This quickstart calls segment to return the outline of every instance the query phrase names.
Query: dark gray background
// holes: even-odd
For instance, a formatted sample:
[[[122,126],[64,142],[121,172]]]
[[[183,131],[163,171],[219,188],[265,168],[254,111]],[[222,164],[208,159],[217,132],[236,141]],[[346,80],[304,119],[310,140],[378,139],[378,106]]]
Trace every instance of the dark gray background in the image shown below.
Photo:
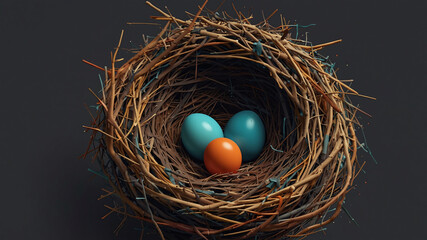
[[[1,104],[0,217],[0,239],[138,239],[138,222],[129,220],[116,238],[112,232],[121,220],[114,214],[104,220],[99,219],[108,212],[103,206],[111,201],[96,201],[105,183],[86,170],[92,166],[89,159],[83,160],[78,158],[85,150],[90,135],[83,133],[82,124],[88,125],[90,118],[83,104],[95,104],[95,99],[87,89],[99,90],[98,71],[80,61],[86,59],[101,66],[109,65],[109,55],[118,42],[121,29],[125,29],[124,46],[130,46],[131,39],[135,44],[141,43],[141,33],[156,34],[160,27],[144,25],[128,26],[125,22],[149,22],[149,15],[159,15],[141,1],[111,1],[101,0],[47,1],[1,0],[0,5],[0,96]],[[367,154],[360,154],[359,161],[366,161],[366,174],[361,174],[356,181],[357,187],[349,194],[345,206],[360,225],[353,224],[343,211],[326,232],[306,238],[308,239],[425,239],[426,219],[426,140],[427,100],[424,94],[427,89],[425,73],[426,67],[426,1],[360,1],[252,0],[235,2],[236,7],[246,13],[251,9],[258,20],[262,9],[267,16],[276,8],[289,20],[301,24],[316,23],[315,27],[300,30],[301,35],[308,31],[308,38],[316,44],[343,38],[343,42],[324,51],[337,63],[339,79],[355,79],[353,87],[361,93],[377,97],[376,101],[358,98],[352,98],[363,109],[373,115],[372,119],[364,117],[365,129],[369,144],[379,164],[375,165]],[[152,1],[162,9],[166,4],[176,16],[185,17],[184,10],[195,13],[201,1]],[[211,0],[207,6],[214,10],[220,1]],[[231,1],[227,1],[223,9],[230,9]],[[279,14],[271,22],[278,24]]]

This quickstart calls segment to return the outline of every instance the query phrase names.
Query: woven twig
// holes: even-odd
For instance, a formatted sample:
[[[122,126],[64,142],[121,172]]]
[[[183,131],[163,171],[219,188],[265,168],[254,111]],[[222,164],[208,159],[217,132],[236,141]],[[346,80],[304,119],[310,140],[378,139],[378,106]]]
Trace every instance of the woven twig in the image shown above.
[[[120,67],[116,67],[117,48],[112,57],[112,68],[104,71],[106,78],[99,101],[99,114],[91,129],[102,134],[94,148],[107,154],[101,158],[101,165],[116,193],[122,200],[126,209],[111,208],[111,210],[155,224],[160,235],[176,230],[182,234],[192,234],[201,238],[220,237],[224,239],[240,239],[257,236],[274,239],[285,236],[294,237],[312,233],[338,216],[345,196],[355,176],[357,142],[354,127],[356,111],[346,95],[360,95],[338,79],[330,63],[316,51],[339,41],[313,46],[304,41],[290,38],[288,24],[273,28],[266,20],[258,24],[253,24],[239,12],[237,19],[221,14],[201,10],[189,20],[181,20],[147,3],[162,15],[152,18],[166,22],[162,31],[132,58]],[[194,162],[183,148],[179,138],[182,122],[189,114],[198,112],[210,115],[223,127],[234,113],[248,109],[257,112],[266,127],[266,146],[256,161],[244,164],[236,174],[210,175],[201,164]]]

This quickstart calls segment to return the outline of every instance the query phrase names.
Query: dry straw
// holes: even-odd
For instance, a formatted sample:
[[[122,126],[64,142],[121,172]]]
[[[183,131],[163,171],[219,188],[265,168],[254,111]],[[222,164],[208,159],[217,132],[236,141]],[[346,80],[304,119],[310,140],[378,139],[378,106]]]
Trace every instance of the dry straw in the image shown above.
[[[256,25],[236,10],[237,17],[233,18],[227,14],[204,10],[205,3],[195,15],[188,13],[190,20],[181,20],[146,2],[162,16],[151,17],[166,22],[163,30],[120,67],[116,67],[119,46],[112,56],[112,67],[106,70],[101,94],[97,95],[99,109],[91,130],[98,134],[92,135],[92,149],[114,191],[107,193],[119,196],[123,203],[122,207],[108,207],[111,211],[152,223],[162,239],[170,235],[192,235],[202,239],[241,239],[257,237],[267,239],[304,236],[316,232],[337,217],[356,174],[356,154],[358,142],[355,133],[354,124],[358,124],[355,116],[358,109],[351,104],[347,95],[360,95],[342,81],[338,80],[331,64],[317,50],[340,41],[313,46],[306,41],[294,39],[289,34],[290,26],[283,22],[278,28],[268,24],[269,17]],[[179,138],[181,125],[186,116],[196,112],[208,114],[218,121],[222,127],[235,112],[248,109],[257,112],[265,124],[267,138],[264,150],[255,162],[244,164],[236,174],[210,175],[201,164],[194,162],[183,148]]]

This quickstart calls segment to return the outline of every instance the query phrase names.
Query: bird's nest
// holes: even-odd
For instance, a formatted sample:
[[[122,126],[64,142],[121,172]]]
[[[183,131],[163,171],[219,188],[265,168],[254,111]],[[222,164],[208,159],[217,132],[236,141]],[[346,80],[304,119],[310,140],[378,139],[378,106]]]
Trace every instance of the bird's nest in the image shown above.
[[[111,210],[154,224],[162,238],[167,234],[190,234],[201,238],[242,239],[256,236],[266,238],[294,237],[312,233],[338,216],[346,193],[353,182],[358,167],[356,159],[357,141],[354,128],[356,109],[346,96],[359,94],[337,78],[333,66],[317,51],[334,42],[314,46],[305,41],[291,38],[288,25],[273,27],[265,20],[258,24],[251,24],[249,19],[238,13],[238,19],[201,9],[187,21],[178,19],[148,3],[162,15],[154,19],[166,21],[162,31],[121,67],[116,66],[117,49],[113,55],[112,67],[105,70],[106,79],[103,83],[102,93],[97,95],[99,107],[98,114],[91,129],[100,135],[92,137],[93,148],[99,151],[97,155],[104,174],[125,207],[110,207]],[[260,116],[266,128],[266,143],[261,154],[255,161],[243,164],[237,173],[210,175],[202,164],[193,161],[183,147],[180,138],[180,130],[184,119],[191,113],[204,113],[213,117],[223,127],[233,114],[242,110],[252,110]]]

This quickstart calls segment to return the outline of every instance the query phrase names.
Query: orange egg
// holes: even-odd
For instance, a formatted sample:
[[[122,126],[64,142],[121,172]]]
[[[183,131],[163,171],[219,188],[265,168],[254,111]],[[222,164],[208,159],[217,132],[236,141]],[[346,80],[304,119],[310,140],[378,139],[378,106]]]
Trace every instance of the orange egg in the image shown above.
[[[240,150],[238,146],[235,142],[230,139],[226,138],[216,138],[209,143],[206,148],[204,152],[204,161],[206,169],[212,174],[226,173],[230,173],[235,172],[240,168],[242,161],[242,155]]]

